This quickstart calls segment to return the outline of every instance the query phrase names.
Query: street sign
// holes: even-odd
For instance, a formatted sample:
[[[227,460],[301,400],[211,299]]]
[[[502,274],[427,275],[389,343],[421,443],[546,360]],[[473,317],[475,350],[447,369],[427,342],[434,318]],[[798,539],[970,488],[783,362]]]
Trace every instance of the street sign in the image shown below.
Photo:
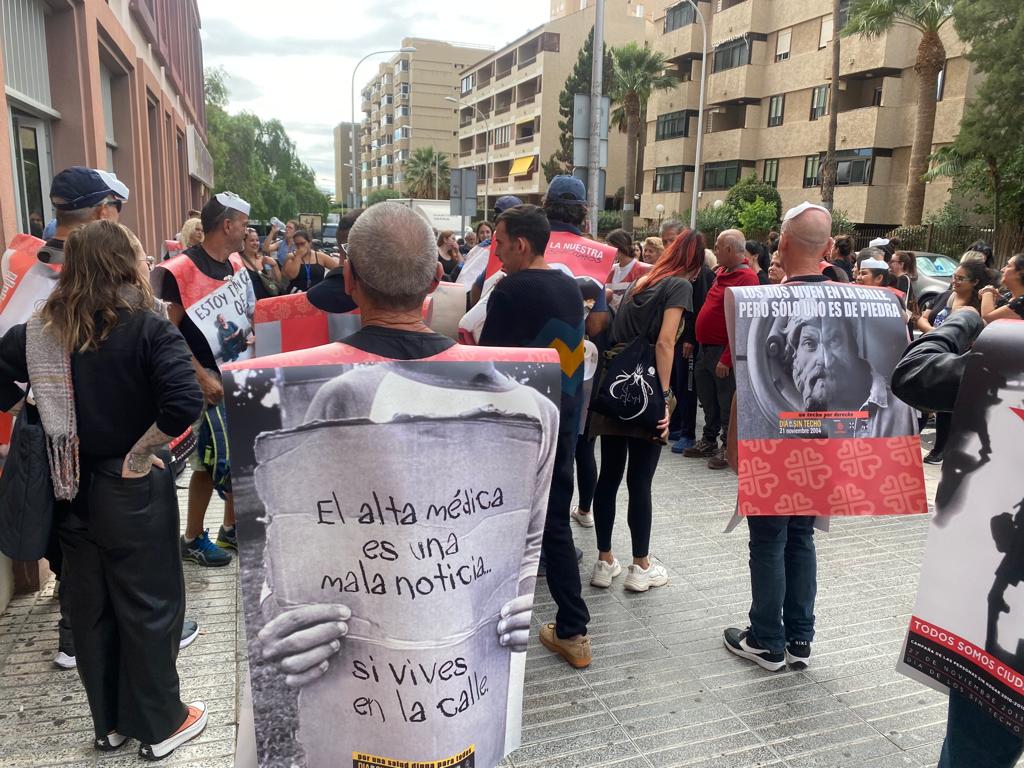
[[[451,170],[450,181],[450,215],[472,217],[476,215],[477,209],[477,173],[475,168],[460,168]]]
[[[573,105],[573,139],[590,139],[590,94],[575,94]],[[604,95],[601,99],[600,130],[600,138],[605,141],[608,137],[610,108],[610,98]]]
[[[574,138],[573,143],[573,166],[589,166],[589,139],[585,138]],[[601,139],[599,145],[599,168],[606,168],[608,161],[608,139]]]

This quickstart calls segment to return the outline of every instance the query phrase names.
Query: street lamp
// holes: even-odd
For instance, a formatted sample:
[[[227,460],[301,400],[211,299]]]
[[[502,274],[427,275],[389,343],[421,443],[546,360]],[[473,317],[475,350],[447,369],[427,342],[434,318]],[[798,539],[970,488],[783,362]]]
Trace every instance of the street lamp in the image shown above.
[[[663,216],[665,210],[665,206],[659,202],[655,207],[655,209],[658,215],[658,223],[659,231],[662,222]]]
[[[485,190],[484,213],[484,218],[488,217],[489,189],[489,181],[491,172],[490,165],[490,148],[489,135],[490,131],[488,118],[475,104],[470,105],[484,122],[485,126]],[[453,97],[447,96],[444,100],[457,104],[461,109],[461,102]]]
[[[358,68],[366,59],[376,55],[399,53],[415,53],[416,47],[407,46],[399,49],[390,49],[375,51],[367,54],[359,60],[353,69],[351,81],[351,117],[352,123],[351,132],[351,144],[352,164],[356,164],[356,128],[357,124],[355,118],[355,79]],[[352,173],[351,186],[352,208],[358,208],[362,205],[361,190],[357,190],[355,179],[355,173]]]
[[[697,141],[695,155],[694,176],[690,220],[690,230],[696,230],[697,207],[701,183],[701,177],[700,173],[702,156],[704,103],[705,99],[705,86],[707,75],[708,32],[706,23],[700,10],[694,0],[686,0],[694,10],[696,17],[700,22],[703,34],[702,67],[699,94],[699,106],[697,130]]]

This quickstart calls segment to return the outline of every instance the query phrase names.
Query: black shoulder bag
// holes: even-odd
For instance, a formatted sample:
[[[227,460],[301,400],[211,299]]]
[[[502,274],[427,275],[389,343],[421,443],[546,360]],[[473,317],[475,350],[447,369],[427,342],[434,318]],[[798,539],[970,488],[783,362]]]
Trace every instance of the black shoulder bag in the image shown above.
[[[44,431],[37,408],[26,402],[15,421],[8,453],[0,477],[0,550],[13,560],[34,561],[45,556],[53,522],[54,508],[54,496]]]

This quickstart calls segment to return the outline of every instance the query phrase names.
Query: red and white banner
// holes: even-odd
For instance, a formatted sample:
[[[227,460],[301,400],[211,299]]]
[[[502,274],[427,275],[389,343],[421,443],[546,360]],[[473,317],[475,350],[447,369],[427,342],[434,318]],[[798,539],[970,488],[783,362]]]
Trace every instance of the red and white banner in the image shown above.
[[[563,265],[570,274],[576,278],[589,277],[602,286],[614,262],[617,251],[616,247],[567,232],[552,232],[544,255],[545,261],[551,264]],[[501,269],[501,264],[492,248],[486,274],[490,276]]]
[[[739,471],[738,514],[846,516],[926,513],[928,507],[914,410],[893,396],[890,385],[891,374],[908,341],[899,301],[890,291],[846,284],[815,283],[733,288],[726,293],[726,316],[735,366]]]

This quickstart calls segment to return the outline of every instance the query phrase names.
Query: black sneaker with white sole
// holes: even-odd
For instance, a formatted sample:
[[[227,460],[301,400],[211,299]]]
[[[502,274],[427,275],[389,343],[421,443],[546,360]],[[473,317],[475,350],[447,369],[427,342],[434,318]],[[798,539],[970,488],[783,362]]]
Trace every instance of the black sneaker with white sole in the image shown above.
[[[783,668],[786,664],[786,655],[782,652],[773,652],[759,645],[752,635],[749,628],[742,630],[738,628],[727,628],[724,632],[724,644],[729,651],[738,656],[752,661],[766,670],[774,672]]]
[[[785,655],[787,664],[794,669],[805,669],[810,665],[811,651],[811,644],[807,641],[789,641],[786,646]]]
[[[184,649],[190,646],[196,639],[199,633],[199,626],[197,622],[186,618],[183,623],[182,633],[179,645],[179,649]]]

